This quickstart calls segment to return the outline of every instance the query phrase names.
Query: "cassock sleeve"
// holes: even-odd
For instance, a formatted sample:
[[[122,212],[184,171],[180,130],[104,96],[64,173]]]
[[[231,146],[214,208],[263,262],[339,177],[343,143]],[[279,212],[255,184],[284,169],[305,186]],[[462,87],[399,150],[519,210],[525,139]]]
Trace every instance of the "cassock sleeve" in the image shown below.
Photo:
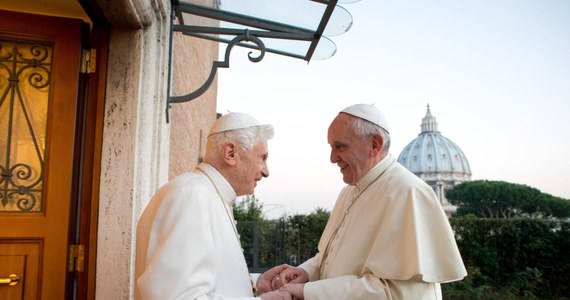
[[[441,300],[442,298],[440,285],[414,280],[401,281],[397,280],[383,280],[373,276],[372,274],[366,274],[360,278],[354,275],[348,275],[309,282],[305,284],[304,291],[304,300],[328,300],[332,299],[339,300],[355,300],[359,299],[366,300],[370,299],[381,300],[407,300],[411,299],[416,300],[422,300],[427,299],[432,300]]]
[[[146,269],[137,280],[141,300],[195,299],[206,300],[214,300],[227,299],[242,300],[261,299],[252,297],[230,298],[214,293],[216,278],[216,258],[211,254],[215,252],[211,224],[216,221],[210,218],[209,200],[206,194],[189,187],[185,187],[165,194],[161,205],[157,209],[150,233]]]
[[[307,273],[309,277],[309,281],[314,281],[320,279],[319,268],[321,259],[320,258],[320,253],[317,253],[315,256],[309,259],[300,265],[298,266],[303,269],[307,272]]]
[[[305,284],[304,291],[304,300],[327,300],[334,299],[338,300],[347,299],[378,299],[380,300],[387,299],[384,285],[380,279],[373,277],[372,274],[367,274],[359,278],[354,275],[348,275],[309,282]]]

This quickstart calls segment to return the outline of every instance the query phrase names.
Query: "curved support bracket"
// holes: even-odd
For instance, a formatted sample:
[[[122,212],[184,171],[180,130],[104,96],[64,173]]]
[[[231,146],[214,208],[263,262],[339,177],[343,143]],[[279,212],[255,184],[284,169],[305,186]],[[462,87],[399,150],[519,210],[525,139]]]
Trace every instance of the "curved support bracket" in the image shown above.
[[[182,103],[190,101],[200,96],[207,91],[214,79],[217,72],[218,68],[229,68],[229,63],[231,51],[233,47],[241,42],[251,42],[255,44],[260,52],[258,56],[253,56],[251,51],[248,53],[248,57],[251,62],[260,62],[264,57],[266,52],[266,48],[262,40],[255,36],[250,34],[249,30],[245,29],[243,34],[237,36],[231,40],[226,48],[224,60],[222,61],[214,61],[209,75],[206,81],[197,89],[193,92],[180,96],[169,96],[167,103],[167,112],[171,103]]]
[[[251,62],[258,62],[262,60],[266,52],[309,61],[313,58],[326,58],[332,56],[336,47],[331,41],[323,37],[324,30],[333,15],[333,11],[337,11],[334,24],[337,28],[330,33],[343,33],[352,26],[352,17],[345,9],[336,10],[338,0],[311,0],[295,1],[300,11],[306,8],[312,12],[301,18],[297,16],[282,18],[276,16],[283,15],[291,8],[287,1],[277,0],[262,0],[272,4],[273,12],[259,12],[252,14],[247,14],[236,7],[230,5],[222,7],[221,1],[207,1],[210,5],[204,5],[193,3],[205,1],[172,0],[170,25],[169,54],[168,60],[169,65],[166,106],[166,122],[169,123],[169,111],[172,103],[181,103],[193,100],[205,93],[215,79],[218,68],[229,68],[230,53],[235,45],[260,51],[260,55],[254,56],[250,51],[248,56]],[[171,96],[172,84],[173,41],[175,32],[194,37],[227,44],[224,61],[214,61],[209,75],[204,83],[194,91],[182,96]],[[269,41],[295,41],[294,47],[288,47],[287,43],[273,43]],[[202,19],[216,20],[220,23],[198,22]],[[317,49],[318,44],[322,45],[321,50]],[[312,22],[302,22],[309,19]],[[314,9],[318,5],[321,9]]]
[[[198,97],[204,93],[209,87],[214,79],[216,74],[219,67],[224,68],[229,68],[229,63],[230,55],[231,51],[235,45],[242,41],[255,43],[258,46],[260,53],[257,57],[252,56],[252,52],[249,52],[248,57],[251,62],[258,62],[262,60],[266,52],[264,43],[258,38],[254,36],[250,35],[249,30],[245,29],[244,34],[236,36],[235,38],[231,40],[226,49],[225,53],[225,57],[224,61],[214,61],[208,78],[202,86],[195,91],[191,93],[181,96],[170,96],[170,103],[180,103],[189,101],[194,99]]]

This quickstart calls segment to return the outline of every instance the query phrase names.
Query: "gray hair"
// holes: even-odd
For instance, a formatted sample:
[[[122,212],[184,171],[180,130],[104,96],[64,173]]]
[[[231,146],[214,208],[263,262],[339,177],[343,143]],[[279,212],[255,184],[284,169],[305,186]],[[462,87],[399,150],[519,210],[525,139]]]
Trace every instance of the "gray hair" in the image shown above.
[[[211,150],[217,149],[227,142],[234,142],[245,151],[249,151],[252,147],[261,141],[273,138],[274,134],[274,130],[272,125],[262,125],[258,126],[254,126],[240,129],[221,132],[213,134],[208,137],[207,148],[208,150],[206,156],[213,153]]]
[[[391,142],[390,134],[385,130],[381,127],[373,123],[355,116],[353,126],[355,133],[361,137],[368,137],[377,134],[381,136],[383,141],[382,151],[388,154]]]

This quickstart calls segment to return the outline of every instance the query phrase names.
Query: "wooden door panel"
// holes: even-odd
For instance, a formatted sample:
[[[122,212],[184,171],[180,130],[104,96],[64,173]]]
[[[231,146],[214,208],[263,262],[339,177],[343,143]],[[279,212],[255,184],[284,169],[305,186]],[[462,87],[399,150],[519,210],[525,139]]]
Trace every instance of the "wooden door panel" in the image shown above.
[[[0,299],[14,300],[19,299],[38,299],[40,296],[38,283],[39,263],[42,240],[14,240],[9,243],[0,243],[0,278],[7,278],[13,274],[19,277],[18,283],[14,285],[4,284],[0,284]]]
[[[3,295],[2,299],[12,300],[23,299],[23,283],[19,280],[24,276],[25,264],[25,256],[21,255],[0,255],[0,282],[0,295]],[[9,280],[11,282],[5,282]]]
[[[0,73],[0,99],[0,114],[7,117],[0,117],[0,142],[0,201],[0,256],[18,263],[20,257],[24,257],[25,277],[22,285],[23,299],[65,299],[66,289],[69,241],[69,228],[75,221],[70,211],[72,200],[74,142],[81,50],[81,36],[82,20],[41,16],[4,11],[0,10]],[[32,137],[30,153],[37,155],[40,167],[23,167],[21,160],[27,150],[13,145],[17,136]],[[45,93],[46,107],[44,125],[29,126],[29,121],[42,114],[22,107],[35,104],[41,97]],[[33,168],[41,182],[35,181],[28,183],[23,180]],[[40,201],[40,205],[29,210],[32,200]],[[38,136],[44,135],[43,140],[31,133],[40,128]],[[13,126],[7,125],[9,120],[17,121]],[[26,90],[25,84],[32,85],[27,92],[20,92]],[[0,300],[4,297],[0,289]],[[19,128],[21,133],[14,134]]]

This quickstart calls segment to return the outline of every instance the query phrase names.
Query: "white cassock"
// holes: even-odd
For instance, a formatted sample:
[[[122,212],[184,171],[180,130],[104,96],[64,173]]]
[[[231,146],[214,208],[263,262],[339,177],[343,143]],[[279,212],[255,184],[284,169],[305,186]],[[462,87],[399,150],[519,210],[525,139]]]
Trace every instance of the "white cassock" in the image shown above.
[[[261,299],[254,298],[249,274],[239,241],[234,230],[235,226],[230,206],[236,197],[236,193],[220,173],[209,164],[201,163],[195,171],[178,176],[161,188],[150,202],[140,218],[137,228],[135,284],[135,300],[154,299],[166,300],[173,299]]]
[[[320,240],[317,255],[299,266],[308,272],[310,280],[304,287],[304,296],[305,300],[356,299],[397,299],[426,300],[441,299],[440,283],[459,280],[467,275],[450,226],[446,216],[432,188],[397,162],[390,154],[373,168],[355,186],[346,186],[341,192]]]

